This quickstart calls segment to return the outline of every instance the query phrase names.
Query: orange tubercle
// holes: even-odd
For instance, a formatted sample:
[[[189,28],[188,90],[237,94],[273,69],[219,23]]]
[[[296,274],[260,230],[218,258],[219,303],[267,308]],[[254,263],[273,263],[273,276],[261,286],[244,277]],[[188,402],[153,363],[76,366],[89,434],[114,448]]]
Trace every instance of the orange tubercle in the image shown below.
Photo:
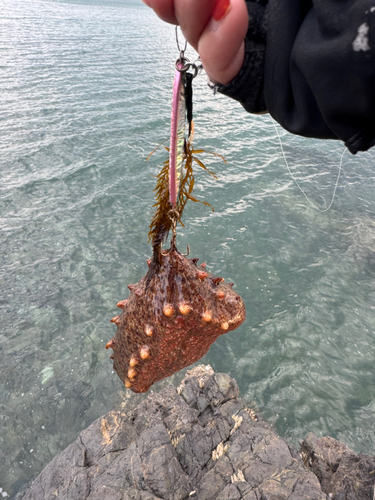
[[[127,375],[130,381],[132,381],[132,379],[134,379],[137,373],[135,369],[136,368],[129,368]]]
[[[110,348],[114,348],[113,347],[115,343],[114,339],[112,339],[106,344],[105,348],[107,349]]]
[[[144,360],[149,358],[150,356],[150,348],[148,346],[144,345],[145,346],[140,347],[139,351],[140,355],[140,357]]]
[[[173,315],[174,310],[173,306],[170,304],[165,304],[163,308],[163,312],[165,316],[169,317]]]
[[[134,355],[130,358],[129,365],[131,367],[133,367],[137,365],[138,363],[138,361]]]
[[[204,271],[199,271],[196,273],[196,277],[200,279],[204,279],[208,277],[208,273]]]
[[[205,311],[202,315],[202,320],[206,322],[207,322],[211,321],[212,317],[212,315],[210,311]]]
[[[185,303],[180,303],[178,307],[181,314],[188,314],[192,309],[192,308],[189,304]]]
[[[116,316],[114,317],[110,320],[111,322],[116,324],[117,325],[121,324],[120,323],[120,316]]]
[[[147,325],[145,327],[145,332],[147,336],[151,337],[153,334],[153,330],[151,326]]]
[[[218,290],[216,293],[217,298],[221,299],[225,297],[225,292],[222,290]]]
[[[117,307],[122,308],[120,309],[124,309],[128,301],[127,299],[120,301],[117,303]]]

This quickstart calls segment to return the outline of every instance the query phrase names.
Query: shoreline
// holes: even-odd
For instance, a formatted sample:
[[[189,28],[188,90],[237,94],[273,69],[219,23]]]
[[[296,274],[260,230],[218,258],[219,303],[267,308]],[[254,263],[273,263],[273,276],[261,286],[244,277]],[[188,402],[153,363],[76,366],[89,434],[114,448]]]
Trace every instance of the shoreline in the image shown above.
[[[159,392],[151,394],[130,412],[110,411],[79,434],[78,438],[46,466],[37,478],[26,486],[16,495],[15,500],[46,500],[50,498],[76,500],[184,500],[363,500],[373,500],[374,487],[375,457],[357,455],[342,443],[330,437],[317,438],[312,432],[303,440],[299,452],[287,443],[265,422],[258,419],[253,410],[246,407],[239,397],[239,391],[236,381],[226,374],[214,372],[210,366],[200,365],[189,371],[179,386],[169,385]]]

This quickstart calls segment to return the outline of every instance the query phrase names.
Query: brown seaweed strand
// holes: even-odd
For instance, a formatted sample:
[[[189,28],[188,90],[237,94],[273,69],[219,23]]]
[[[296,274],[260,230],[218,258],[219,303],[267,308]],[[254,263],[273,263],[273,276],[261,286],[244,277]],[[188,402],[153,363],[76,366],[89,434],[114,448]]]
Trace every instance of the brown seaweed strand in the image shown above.
[[[168,177],[169,171],[169,159],[163,162],[163,166],[157,177],[157,184],[154,190],[156,202],[153,206],[156,210],[152,219],[148,235],[155,252],[166,239],[173,225],[173,219],[170,215],[171,211],[171,206],[169,200],[169,181]],[[188,200],[201,203],[210,207],[214,211],[213,207],[208,202],[199,200],[192,195],[195,181],[193,167],[193,161],[215,178],[217,179],[216,175],[212,172],[194,155],[206,152],[220,158],[226,163],[225,158],[219,154],[203,150],[193,150],[192,145],[193,133],[186,143],[183,168],[184,174],[180,182],[180,191],[177,204],[178,222],[184,227],[181,219],[185,207]],[[155,152],[157,147],[149,156]],[[167,151],[170,149],[164,146]]]
[[[216,175],[212,172],[207,169],[202,162],[192,155],[196,152],[192,148],[192,141],[188,141],[186,145],[184,161],[185,174],[180,184],[180,194],[178,202],[178,211],[180,215],[179,222],[183,226],[181,219],[182,214],[186,205],[187,201],[190,200],[194,202],[198,202],[210,207],[214,211],[213,207],[207,202],[199,200],[192,195],[194,188],[195,181],[193,167],[193,160],[200,166],[216,179],[217,179]],[[203,149],[198,152],[205,152]]]
[[[157,177],[157,184],[154,190],[156,203],[152,206],[157,208],[156,209],[150,225],[150,229],[148,234],[150,242],[151,239],[154,247],[160,245],[165,239],[172,226],[172,221],[168,214],[170,210],[169,193],[169,159],[163,162],[163,166]]]

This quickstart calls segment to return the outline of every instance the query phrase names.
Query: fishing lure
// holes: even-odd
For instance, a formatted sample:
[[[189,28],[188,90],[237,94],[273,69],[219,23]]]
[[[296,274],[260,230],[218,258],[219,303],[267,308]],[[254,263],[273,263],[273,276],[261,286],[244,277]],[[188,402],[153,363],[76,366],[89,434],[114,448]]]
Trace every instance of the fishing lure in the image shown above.
[[[194,63],[190,64],[188,60],[184,58],[184,50],[180,52],[180,57],[176,62],[176,67],[173,88],[172,103],[169,166],[169,197],[172,207],[175,208],[177,203],[177,198],[181,174],[182,174],[182,166],[186,152],[186,142],[190,140],[192,129],[192,81],[198,72],[197,67]],[[188,123],[189,130],[187,141],[185,135],[186,120]],[[194,75],[188,72],[189,67],[194,69]]]
[[[225,158],[219,154],[201,149],[193,149],[194,126],[193,121],[193,94],[192,85],[193,79],[199,74],[200,63],[192,63],[185,57],[186,43],[184,49],[180,49],[176,28],[176,41],[180,55],[175,64],[175,73],[173,86],[171,120],[170,147],[164,147],[169,153],[169,158],[163,162],[163,167],[159,174],[155,190],[156,194],[155,212],[150,226],[149,241],[153,242],[154,251],[160,249],[170,230],[175,228],[177,221],[183,226],[181,219],[185,206],[188,200],[201,203],[214,209],[208,202],[199,200],[193,196],[194,182],[193,163],[204,169],[216,179],[215,174],[206,168],[202,161],[198,159],[196,155],[202,153],[208,153],[220,158],[226,163]],[[152,151],[147,159],[160,147],[160,145]]]
[[[129,285],[130,296],[116,305],[123,311],[111,320],[118,328],[114,336],[105,346],[112,349],[113,368],[126,386],[135,392],[146,392],[152,384],[199,360],[208,350],[217,337],[237,328],[245,319],[245,306],[240,296],[232,289],[233,283],[224,283],[224,279],[207,272],[205,263],[197,266],[198,258],[189,259],[176,249],[176,227],[188,199],[198,201],[192,194],[194,186],[193,161],[207,171],[205,166],[195,155],[204,152],[192,148],[193,131],[192,112],[192,82],[198,71],[196,65],[190,63],[184,56],[184,51],[180,51],[180,57],[176,62],[176,70],[173,88],[170,147],[166,148],[169,154],[158,177],[156,189],[156,212],[151,223],[149,235],[153,246],[153,258],[147,261],[149,270],[138,283]],[[172,232],[170,248],[164,251],[161,246],[171,228]]]

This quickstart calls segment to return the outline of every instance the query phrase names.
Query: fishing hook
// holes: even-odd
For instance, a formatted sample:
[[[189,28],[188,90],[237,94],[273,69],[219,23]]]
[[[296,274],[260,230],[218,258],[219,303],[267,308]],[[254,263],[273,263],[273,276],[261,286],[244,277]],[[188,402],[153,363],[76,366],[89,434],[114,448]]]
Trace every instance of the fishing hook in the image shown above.
[[[164,256],[165,256],[169,255],[171,248],[167,250],[163,251],[163,246],[161,242],[159,249],[159,255]],[[180,254],[183,256],[188,256],[190,253],[190,247],[188,243],[187,246],[187,253],[185,254]]]
[[[159,249],[159,254],[162,256],[167,256],[169,254],[170,250],[171,249],[169,249],[165,251],[163,251],[163,245],[161,242]]]
[[[190,253],[190,248],[188,243],[187,246],[187,253],[185,254],[180,254],[183,256],[188,256]]]

